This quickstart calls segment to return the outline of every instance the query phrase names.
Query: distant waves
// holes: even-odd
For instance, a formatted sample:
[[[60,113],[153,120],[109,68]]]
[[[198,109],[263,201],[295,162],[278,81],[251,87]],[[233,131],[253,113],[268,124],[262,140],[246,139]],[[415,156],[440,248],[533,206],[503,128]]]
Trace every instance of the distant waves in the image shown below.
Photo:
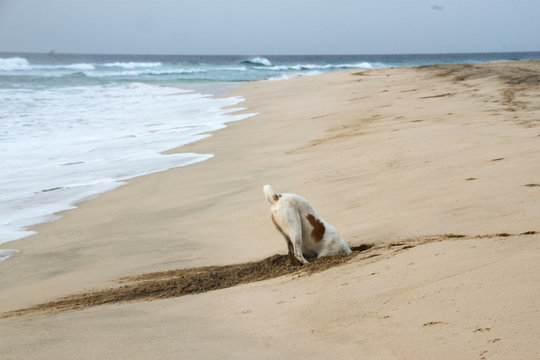
[[[40,78],[49,78],[48,85],[72,85],[75,78],[85,77],[89,79],[86,84],[96,83],[92,79],[101,79],[101,81],[118,81],[145,82],[171,84],[178,83],[250,81],[254,80],[287,78],[296,75],[313,75],[341,69],[384,67],[384,64],[376,64],[363,61],[350,63],[339,62],[331,63],[329,58],[305,59],[306,61],[272,61],[265,57],[237,58],[233,59],[216,57],[193,60],[173,61],[178,59],[166,59],[159,61],[106,61],[100,62],[91,57],[84,62],[69,62],[70,57],[57,56],[53,59],[47,58],[30,59],[23,57],[14,57],[0,58],[0,86],[7,84],[6,78],[12,86],[18,79],[22,83],[40,82]]]

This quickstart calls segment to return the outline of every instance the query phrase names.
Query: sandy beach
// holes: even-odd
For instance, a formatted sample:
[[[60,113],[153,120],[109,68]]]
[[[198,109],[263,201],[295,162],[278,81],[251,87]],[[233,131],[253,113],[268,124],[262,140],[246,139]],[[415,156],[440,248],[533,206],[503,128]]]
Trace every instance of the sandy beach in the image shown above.
[[[301,358],[322,359],[540,359],[540,79],[540,61],[523,61],[344,71],[280,81],[257,81],[234,87],[229,94],[244,97],[245,112],[259,115],[233,123],[206,139],[171,151],[216,154],[211,160],[130,180],[127,185],[82,203],[56,221],[35,226],[36,236],[0,245],[2,249],[17,249],[21,252],[0,264],[0,352],[2,359],[248,359]],[[297,193],[307,198],[356,250],[351,257],[318,261],[301,269],[285,262],[286,244],[272,224],[261,186],[270,183],[277,192]],[[196,287],[179,293],[177,284]],[[238,281],[241,268],[250,274]]]

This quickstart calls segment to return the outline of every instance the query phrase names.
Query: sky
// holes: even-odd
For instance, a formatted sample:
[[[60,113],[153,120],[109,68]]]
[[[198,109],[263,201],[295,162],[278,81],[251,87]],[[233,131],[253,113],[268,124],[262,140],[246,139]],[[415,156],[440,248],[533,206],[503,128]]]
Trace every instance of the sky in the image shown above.
[[[0,0],[0,52],[49,52],[66,53],[214,55],[220,54],[259,55],[294,54],[389,54],[540,51],[540,0],[358,0],[174,0]]]

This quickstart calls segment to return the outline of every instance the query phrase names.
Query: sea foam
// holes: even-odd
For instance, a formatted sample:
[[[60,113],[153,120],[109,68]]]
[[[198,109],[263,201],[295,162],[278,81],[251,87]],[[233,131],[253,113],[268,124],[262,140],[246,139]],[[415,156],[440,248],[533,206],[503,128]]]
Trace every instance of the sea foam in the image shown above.
[[[11,58],[0,58],[0,71],[10,71],[33,70],[51,70],[60,69],[83,70],[94,70],[95,66],[92,64],[84,63],[62,64],[46,65],[48,64],[31,64],[27,59],[18,57]]]
[[[100,86],[81,86],[28,90],[0,89],[0,151],[3,157],[0,167],[0,244],[34,234],[26,227],[56,218],[54,214],[74,207],[76,203],[117,187],[130,178],[206,160],[213,155],[185,153],[163,155],[163,151],[207,137],[209,132],[222,128],[226,122],[241,120],[251,115],[232,115],[233,109],[223,110],[244,100],[239,97],[217,98],[177,88],[136,83]],[[10,255],[0,251],[0,261]]]
[[[148,75],[160,76],[161,75],[175,75],[189,74],[206,73],[208,70],[201,68],[169,68],[165,68],[157,70],[150,69],[130,70],[116,71],[98,72],[100,71],[92,72],[87,71],[83,72],[85,76],[92,77],[100,78],[123,77],[134,77]]]
[[[144,68],[158,67],[162,66],[162,62],[115,62],[111,63],[106,63],[102,65],[105,67],[114,67],[127,69]]]
[[[96,67],[92,64],[82,63],[75,63],[77,64],[56,65],[46,66],[48,65],[40,66],[34,66],[34,68],[41,69],[60,69],[81,70],[94,70],[95,68]]]
[[[281,65],[265,67],[254,67],[260,70],[285,71],[291,71],[314,70],[319,70],[323,71],[345,69],[370,69],[376,67],[372,64],[367,62],[360,63],[350,64],[345,63],[341,64],[303,64]]]
[[[18,57],[12,57],[10,58],[0,58],[0,71],[24,70],[30,69],[30,65],[27,59]]]

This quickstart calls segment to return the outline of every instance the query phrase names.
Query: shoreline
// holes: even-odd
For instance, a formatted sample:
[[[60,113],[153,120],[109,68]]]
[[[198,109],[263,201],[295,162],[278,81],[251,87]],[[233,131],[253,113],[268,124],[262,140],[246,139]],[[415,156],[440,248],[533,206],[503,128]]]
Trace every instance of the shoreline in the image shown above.
[[[78,211],[79,205],[85,204],[91,202],[108,193],[117,191],[124,187],[129,186],[134,182],[144,181],[144,179],[153,175],[164,174],[176,170],[186,168],[192,168],[200,163],[195,163],[150,174],[146,174],[122,181],[124,184],[112,190],[104,192],[90,198],[74,204],[75,208],[59,212],[52,215],[53,219],[27,228],[29,232],[62,220],[65,215]],[[253,113],[249,105],[249,100],[243,96],[243,88],[257,89],[261,84],[262,88],[269,81],[261,80],[238,84],[224,83],[223,86],[219,85],[218,91],[211,97],[232,97],[239,96],[245,99],[243,102],[233,106],[242,109],[229,114],[238,115],[242,115],[246,113]],[[226,122],[226,128],[202,134],[210,136],[178,147],[163,151],[163,154],[184,153],[212,153],[215,157],[215,152],[207,151],[206,142],[212,142],[212,138],[227,131],[229,127],[236,125],[237,121]],[[316,77],[342,73],[383,72],[397,70],[411,70],[425,68],[450,68],[455,66],[462,67],[475,66],[467,64],[458,64],[456,65],[428,65],[417,67],[412,67],[372,69],[348,70],[325,74],[321,74]],[[14,240],[18,242],[23,241],[33,241],[32,238],[40,236],[38,232],[25,238]],[[496,61],[479,64],[509,64],[516,63],[515,61]],[[302,76],[285,80],[290,82],[291,81],[303,79],[309,79],[310,77]],[[316,140],[312,143],[318,145],[320,141]],[[214,159],[211,158],[200,162],[206,162]],[[191,88],[187,89],[196,91],[198,90]],[[255,111],[255,117],[259,116]],[[519,61],[525,63],[529,61]],[[249,118],[244,120],[254,120]],[[521,229],[515,229],[517,232]],[[197,261],[195,264],[200,265]]]
[[[182,161],[184,164],[170,164],[171,167],[160,170],[147,169],[147,171],[141,171],[136,175],[119,175],[107,184],[102,185],[98,190],[95,185],[84,191],[78,191],[82,194],[68,194],[53,201],[47,200],[40,200],[50,207],[52,212],[39,211],[31,217],[15,218],[5,223],[6,227],[2,232],[7,238],[0,240],[0,245],[31,237],[37,233],[33,229],[41,224],[53,222],[61,218],[63,213],[76,209],[78,204],[91,200],[105,193],[125,185],[132,179],[145,176],[153,173],[166,171],[176,167],[188,166],[194,163],[207,160],[213,154],[193,154],[181,152],[182,159],[176,162]],[[209,84],[202,84],[196,83],[181,87],[182,90],[203,96],[218,99],[232,88],[236,84],[228,82],[216,82]],[[238,119],[230,110],[243,109],[238,103],[231,105],[222,104],[220,116],[225,120],[219,126],[225,126],[229,123],[242,120],[250,116],[246,113],[246,117]],[[179,137],[179,145],[159,151],[159,154],[164,155],[190,142],[198,141],[212,134],[215,130],[192,134],[190,140],[186,142],[185,138]],[[4,261],[18,253],[18,249],[0,249],[0,262]],[[43,190],[34,192],[34,194],[45,193],[58,190],[68,190],[74,186],[57,186],[59,187],[42,188]],[[96,184],[106,183],[110,178],[100,178],[96,180]],[[25,226],[9,227],[13,222],[26,224]],[[87,161],[78,161],[61,165],[67,165],[83,163]],[[80,180],[74,178],[75,183]]]
[[[242,97],[242,94],[232,95],[234,87],[239,87],[245,84],[255,83],[260,81],[277,80],[288,80],[312,75],[298,74],[294,76],[281,79],[266,79],[250,81],[236,82],[191,83],[187,83],[178,87],[182,89],[202,94],[209,95],[213,98],[224,98],[238,96]],[[111,189],[86,197],[69,204],[66,209],[52,213],[43,218],[38,222],[20,229],[20,232],[33,232],[33,229],[41,224],[57,221],[65,212],[77,209],[77,205],[83,202],[90,201],[104,193],[114,190],[129,183],[129,180],[147,175],[149,174],[142,174],[126,179],[118,180],[114,182],[118,184]],[[18,249],[0,249],[0,262],[4,261],[19,252]],[[161,154],[178,154],[187,153],[181,150],[184,145],[162,151]],[[524,62],[536,60],[493,60],[478,64],[492,64],[509,62],[510,63],[518,61]],[[453,65],[437,65],[403,66],[398,68],[418,68],[434,66],[455,66]],[[0,245],[11,242],[31,237],[37,234],[30,234],[20,238],[1,242]],[[212,131],[198,134],[204,136],[211,136],[217,131]],[[394,67],[387,68],[359,69],[359,71],[368,70],[394,69]],[[240,110],[228,114],[230,115],[246,113]],[[178,167],[188,166],[194,164],[188,160],[188,164],[179,166]],[[231,120],[223,125],[229,124],[238,120]],[[194,162],[206,161],[208,159],[199,159]],[[467,63],[465,64],[454,64],[459,66],[472,64]],[[159,172],[167,171],[172,168],[158,171]],[[195,155],[205,155],[200,152]],[[50,189],[46,189],[42,191],[50,191]],[[238,107],[233,104],[233,108]],[[226,106],[221,109],[229,108]],[[353,69],[348,71],[357,71]],[[203,140],[199,138],[197,141]],[[51,189],[56,191],[56,188]],[[242,103],[236,104],[241,105]]]
[[[529,320],[538,317],[523,305],[524,297],[538,305],[540,296],[525,284],[534,283],[538,234],[511,240],[503,236],[475,240],[476,235],[539,231],[537,216],[539,209],[540,155],[538,151],[540,61],[344,71],[277,82],[253,82],[236,86],[230,94],[244,96],[246,111],[260,113],[247,121],[233,122],[210,137],[172,151],[213,153],[214,157],[206,161],[129,180],[129,184],[82,204],[59,220],[37,226],[38,235],[20,241],[21,255],[1,263],[0,304],[3,313],[90,290],[110,287],[113,280],[150,272],[209,265],[225,265],[260,259],[286,250],[283,240],[273,228],[261,190],[266,182],[280,192],[294,192],[306,197],[351,246],[368,243],[386,246],[404,239],[439,234],[465,234],[474,238],[459,242],[441,242],[419,247],[364,266],[355,262],[308,277],[285,277],[202,294],[149,302],[113,305],[57,315],[0,320],[10,326],[13,358],[23,356],[17,345],[37,344],[44,336],[23,328],[24,321],[36,322],[43,329],[61,323],[43,354],[56,354],[104,341],[116,350],[130,342],[120,332],[118,345],[106,340],[109,316],[116,318],[118,329],[133,329],[135,339],[146,336],[142,323],[155,330],[163,325],[175,335],[183,334],[187,340],[179,345],[165,335],[148,338],[148,346],[157,351],[168,346],[186,354],[216,354],[205,336],[220,340],[230,354],[239,355],[249,328],[268,321],[267,337],[283,346],[283,352],[294,350],[289,338],[298,338],[322,351],[317,358],[334,350],[346,357],[361,345],[351,338],[348,346],[340,347],[340,339],[355,332],[372,356],[383,342],[396,351],[428,357],[399,340],[414,321],[420,322],[414,333],[429,329],[453,347],[472,339],[449,335],[477,327],[520,331],[524,325],[532,329],[523,339],[535,338],[540,330]],[[518,306],[505,317],[502,304],[488,301],[490,296],[507,299],[497,292],[497,275],[505,291],[520,292]],[[70,344],[61,338],[85,321],[95,332],[91,338]],[[507,332],[493,333],[493,338],[504,355],[517,348]],[[263,332],[254,329],[252,351],[264,350]],[[438,305],[445,298],[460,304],[461,315]],[[318,304],[327,315],[315,319],[307,306]],[[320,333],[329,347],[325,351],[314,341]],[[337,303],[345,305],[350,319],[331,305]],[[540,350],[534,344],[523,347],[523,355]],[[426,308],[431,317],[417,319],[414,315]],[[418,336],[424,350],[432,337]],[[484,285],[486,292],[463,285],[472,283]],[[429,286],[440,283],[444,298]],[[367,301],[351,309],[355,298]],[[483,303],[468,299],[470,293],[482,299]],[[215,318],[216,325],[209,334],[204,334]],[[408,303],[407,294],[415,294],[416,302]],[[470,274],[471,279],[461,280],[457,274]],[[512,279],[512,266],[520,269]],[[474,353],[482,344],[474,340]],[[477,309],[477,316],[465,309]]]

